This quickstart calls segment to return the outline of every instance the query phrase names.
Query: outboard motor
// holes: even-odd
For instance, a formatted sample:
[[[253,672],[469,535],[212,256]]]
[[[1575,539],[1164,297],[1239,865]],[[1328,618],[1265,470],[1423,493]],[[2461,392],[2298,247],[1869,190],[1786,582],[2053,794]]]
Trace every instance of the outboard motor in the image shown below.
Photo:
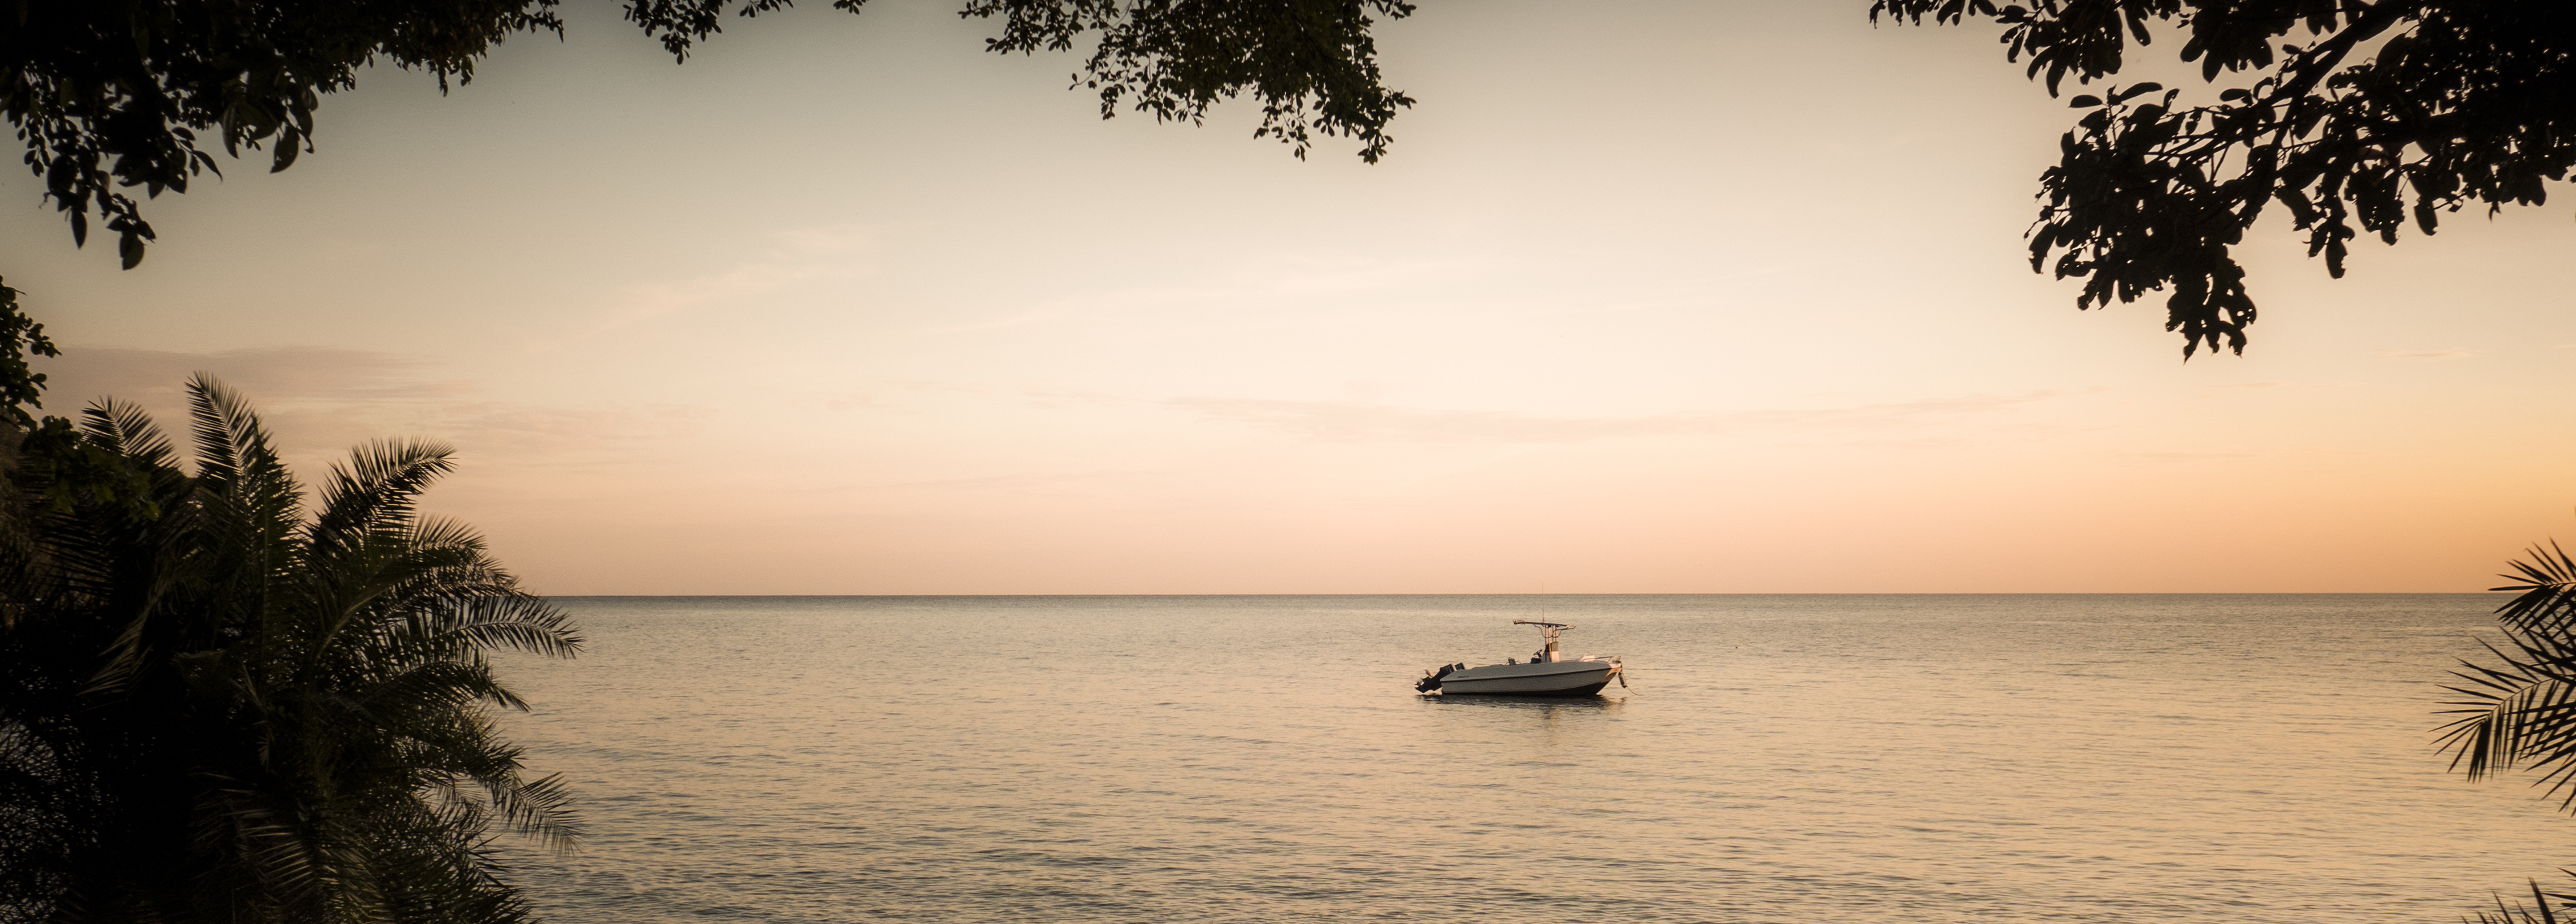
[[[1442,679],[1457,669],[1457,665],[1442,665],[1436,672],[1426,671],[1426,676],[1417,682],[1416,688],[1419,693],[1430,693],[1439,690]]]

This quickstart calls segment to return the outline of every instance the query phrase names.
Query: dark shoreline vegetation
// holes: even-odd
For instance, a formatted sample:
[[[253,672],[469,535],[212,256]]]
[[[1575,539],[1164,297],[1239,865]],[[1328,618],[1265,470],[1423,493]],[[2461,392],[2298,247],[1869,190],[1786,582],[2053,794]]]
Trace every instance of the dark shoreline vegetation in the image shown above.
[[[521,589],[467,526],[416,512],[419,493],[452,467],[447,446],[416,442],[372,442],[330,470],[310,511],[256,416],[239,396],[203,376],[189,383],[193,475],[152,421],[133,406],[106,400],[87,409],[80,427],[37,430],[9,457],[0,495],[0,572],[7,582],[0,627],[0,830],[0,920],[74,922],[527,921],[530,912],[490,850],[495,828],[568,849],[579,831],[559,779],[527,775],[519,748],[499,738],[489,708],[527,708],[494,674],[484,654],[498,648],[569,658],[582,642],[559,609]]]

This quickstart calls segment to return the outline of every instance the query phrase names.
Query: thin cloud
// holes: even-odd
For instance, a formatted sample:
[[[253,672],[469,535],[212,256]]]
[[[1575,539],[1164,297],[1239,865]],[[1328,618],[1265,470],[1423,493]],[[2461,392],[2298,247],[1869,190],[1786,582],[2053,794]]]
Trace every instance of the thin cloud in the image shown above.
[[[769,252],[719,271],[679,280],[626,286],[622,304],[601,317],[598,330],[614,329],[707,306],[764,295],[820,279],[839,277],[854,272],[853,261],[871,249],[872,236],[856,226],[831,226],[779,232],[772,237],[773,245]]]
[[[1667,435],[1702,435],[1765,430],[1846,432],[1873,432],[1939,422],[1963,416],[1990,413],[2049,399],[2055,391],[2013,396],[1977,396],[1807,409],[1769,409],[1722,414],[1673,414],[1632,417],[1554,417],[1495,411],[1411,408],[1366,401],[1296,401],[1236,398],[1184,398],[1167,402],[1168,406],[1214,421],[1240,424],[1320,441],[1388,441],[1529,444],[1569,443],[1616,437]]]
[[[2282,380],[2259,381],[2202,386],[2208,389],[2321,389],[2354,387],[2357,383],[2349,381],[2331,382],[2302,382]]]
[[[673,441],[697,434],[714,416],[712,410],[701,406],[660,404],[631,407],[589,408],[548,407],[495,402],[453,407],[443,425],[457,440],[502,451],[540,455],[585,448],[617,447]]]
[[[2236,451],[2206,451],[2202,452],[2180,451],[2148,451],[2127,450],[2109,453],[2114,456],[2148,461],[2180,463],[2244,459],[2262,457],[2262,453]]]
[[[1938,422],[1964,416],[1990,413],[2046,401],[2062,394],[2053,390],[2014,395],[1979,395],[1810,409],[1774,409],[1743,412],[1721,418],[1732,430],[1754,427],[1859,431],[1879,430]]]
[[[424,363],[394,353],[313,346],[296,346],[197,353],[90,346],[66,347],[61,357],[42,361],[37,370],[48,375],[48,394],[56,402],[75,405],[103,397],[115,397],[150,405],[178,400],[189,376],[206,372],[260,402],[295,402],[316,399],[383,399],[407,396],[431,397],[464,389],[464,383],[426,381],[420,376]]]
[[[640,445],[684,439],[702,430],[713,414],[704,407],[681,405],[573,408],[484,400],[470,381],[438,376],[434,364],[403,354],[329,347],[288,347],[193,353],[75,345],[37,368],[49,376],[46,413],[68,416],[95,399],[113,397],[144,406],[170,434],[182,431],[186,412],[185,383],[194,373],[208,373],[246,396],[278,437],[279,445],[300,468],[310,466],[364,441],[391,436],[418,436],[449,442],[470,453],[532,458],[585,451],[630,452]]]
[[[1174,407],[1211,420],[1241,424],[1322,441],[1375,441],[1386,440],[1444,442],[1561,443],[1616,436],[1701,432],[1707,429],[1706,419],[1683,415],[1630,418],[1558,418],[1494,411],[1421,409],[1354,401],[1295,401],[1229,398],[1182,398],[1169,403]]]
[[[1101,471],[1056,473],[1024,473],[898,482],[882,484],[850,484],[825,487],[805,493],[825,494],[857,490],[933,490],[979,492],[998,491],[1022,492],[1108,485],[1155,485],[1168,483],[1175,473],[1167,471],[1142,471],[1109,470]]]
[[[984,332],[1072,321],[1095,321],[1103,316],[1215,305],[1241,305],[1410,288],[1431,289],[1448,280],[1468,278],[1493,270],[1489,259],[1398,260],[1379,257],[1330,254],[1280,254],[1250,258],[1201,274],[1195,280],[1074,293],[1041,301],[1009,313],[986,319],[924,328],[925,333],[948,335]]]

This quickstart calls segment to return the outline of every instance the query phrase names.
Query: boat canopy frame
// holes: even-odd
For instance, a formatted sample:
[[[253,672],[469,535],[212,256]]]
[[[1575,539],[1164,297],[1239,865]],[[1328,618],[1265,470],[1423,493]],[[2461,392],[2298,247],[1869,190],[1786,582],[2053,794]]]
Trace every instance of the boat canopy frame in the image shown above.
[[[1544,653],[1548,662],[1554,662],[1558,660],[1556,656],[1559,652],[1559,632],[1576,627],[1572,624],[1520,619],[1514,619],[1513,625],[1527,625],[1539,627],[1544,636]]]

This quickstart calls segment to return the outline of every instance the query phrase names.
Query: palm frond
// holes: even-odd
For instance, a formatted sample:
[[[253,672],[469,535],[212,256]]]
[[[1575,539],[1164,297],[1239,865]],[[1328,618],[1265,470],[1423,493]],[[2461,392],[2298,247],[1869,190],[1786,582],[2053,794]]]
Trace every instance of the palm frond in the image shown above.
[[[335,464],[322,491],[321,509],[309,532],[315,545],[328,550],[352,545],[370,533],[407,526],[415,515],[415,499],[434,481],[453,470],[453,448],[440,443],[381,439],[355,449],[346,463]]]
[[[143,408],[129,402],[108,398],[93,403],[82,410],[83,430],[112,450],[120,453],[130,461],[157,468],[175,466],[175,454],[168,439]]]
[[[15,824],[14,806],[77,796],[106,806],[135,791],[179,821],[159,835],[40,817],[47,831],[10,844],[73,844],[72,837],[139,837],[153,863],[92,864],[66,885],[55,911],[136,920],[524,922],[530,914],[488,846],[498,828],[568,850],[579,830],[560,776],[530,777],[522,750],[501,738],[491,710],[530,705],[496,677],[489,653],[508,649],[568,658],[583,645],[564,612],[523,590],[469,527],[418,513],[421,492],[453,467],[447,447],[421,442],[370,442],[332,471],[310,515],[260,419],[239,394],[203,374],[188,383],[195,476],[180,467],[168,440],[134,405],[104,401],[85,411],[76,449],[138,473],[160,515],[123,516],[99,503],[72,504],[0,531],[0,576],[9,610],[0,655],[13,658],[38,629],[78,640],[55,649],[80,653],[47,674],[45,715],[61,721],[64,742],[104,728],[118,745],[91,750],[17,747],[14,683],[0,686],[0,829]]]
[[[470,557],[478,561],[485,562],[486,543],[478,531],[460,521],[444,517],[424,516],[414,522],[405,542],[418,552],[441,552]]]
[[[2494,912],[2478,911],[2473,918],[2463,919],[2474,924],[2557,924],[2558,920],[2551,908],[2550,901],[2556,898],[2562,908],[2575,906],[2576,896],[2560,893],[2545,893],[2538,886],[2536,880],[2531,880],[2528,884],[2534,903],[2526,907],[2517,900],[2509,905],[2499,894],[2492,897],[2496,906]]]
[[[259,444],[266,442],[255,417],[239,394],[206,373],[197,373],[186,383],[191,429],[197,445],[197,474],[200,479],[221,483],[236,483],[244,466],[242,458],[245,443]]]
[[[2576,638],[2507,629],[2510,652],[2486,641],[2480,643],[2502,666],[2487,666],[2464,660],[2451,675],[2458,681],[2443,688],[2464,698],[2446,702],[2441,714],[2459,716],[2440,728],[2439,747],[2452,753],[2452,766],[2475,780],[2521,766],[2544,771],[2541,783],[2568,808],[2576,808]]]
[[[2521,591],[2519,595],[2499,608],[2496,614],[2505,624],[2526,631],[2567,631],[2576,621],[2576,562],[2554,539],[2549,541],[2546,548],[2536,545],[2527,550],[2527,559],[2513,561],[2509,565],[2515,573],[2498,575],[2516,583],[2490,588],[2494,591]]]
[[[2445,689],[2464,698],[2446,702],[2441,714],[2459,717],[2441,727],[2439,746],[2452,754],[2451,766],[2476,780],[2518,767],[2540,771],[2539,783],[2560,800],[2562,809],[2576,810],[2576,618],[2576,561],[2553,541],[2545,547],[2533,546],[2525,559],[2510,563],[2521,582],[2494,589],[2523,592],[2496,611],[2508,645],[2480,642],[2498,663],[2494,667],[2463,660]]]
[[[575,658],[583,649],[585,641],[571,625],[570,615],[543,598],[522,594],[511,594],[448,599],[435,602],[426,612],[440,631],[451,633],[478,649],[501,649],[521,651],[554,658]]]
[[[448,660],[407,663],[370,683],[355,703],[373,715],[402,715],[410,720],[399,725],[415,738],[424,737],[416,727],[440,717],[463,713],[462,706],[479,701],[519,711],[528,711],[528,703],[496,680],[486,663]]]
[[[198,473],[200,484],[225,503],[240,525],[258,527],[263,533],[290,527],[297,515],[300,489],[283,465],[259,417],[240,394],[202,372],[188,382],[192,428],[199,446]]]
[[[572,795],[559,772],[532,781],[520,782],[514,772],[502,785],[493,787],[492,796],[516,833],[536,838],[544,846],[558,853],[569,853],[580,844],[581,827],[577,817],[570,809]]]

